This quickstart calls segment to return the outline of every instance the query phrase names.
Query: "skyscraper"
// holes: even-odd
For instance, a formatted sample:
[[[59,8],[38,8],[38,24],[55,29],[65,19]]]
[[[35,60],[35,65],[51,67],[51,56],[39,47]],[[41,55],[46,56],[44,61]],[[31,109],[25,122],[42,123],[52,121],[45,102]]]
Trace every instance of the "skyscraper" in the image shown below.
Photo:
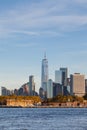
[[[54,82],[53,85],[53,97],[60,95],[63,95],[63,88],[61,84],[57,83]]]
[[[53,98],[53,81],[50,79],[49,78],[47,85],[47,98]]]
[[[85,94],[85,76],[80,74],[81,73],[76,73],[70,76],[71,81],[70,82],[70,91],[71,95],[84,96]]]
[[[56,70],[55,73],[55,83],[63,84],[62,83],[62,71],[58,70]]]
[[[60,70],[62,73],[62,84],[63,86],[67,86],[67,82],[68,74],[68,69],[66,68],[60,68]]]
[[[35,88],[34,77],[32,74],[30,77],[29,75],[29,87],[30,95],[33,95],[33,92],[35,92]]]
[[[60,68],[60,70],[56,70],[55,73],[55,83],[63,84],[61,85],[63,86],[67,86],[67,82],[68,74],[68,69],[66,68]]]
[[[42,87],[44,92],[47,92],[47,88],[48,76],[48,60],[46,59],[46,55],[45,53],[44,58],[42,61],[42,69],[41,74],[42,72],[41,77],[41,87]]]

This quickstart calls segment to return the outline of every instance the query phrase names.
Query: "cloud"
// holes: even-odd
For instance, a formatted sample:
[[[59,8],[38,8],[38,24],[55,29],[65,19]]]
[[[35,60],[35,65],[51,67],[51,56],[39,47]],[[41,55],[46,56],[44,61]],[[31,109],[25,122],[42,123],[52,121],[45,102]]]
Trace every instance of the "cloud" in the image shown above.
[[[74,0],[74,2],[76,2],[80,4],[87,4],[87,0]]]
[[[23,43],[21,44],[16,44],[13,46],[20,47],[37,47],[39,45],[36,43]]]
[[[70,7],[68,6],[70,5],[70,1],[68,0],[63,1],[63,2],[59,0],[60,1],[56,0],[55,1],[51,0],[50,2],[49,0],[42,2],[38,3],[34,3],[28,4],[24,6],[21,4],[20,8],[19,5],[12,9],[5,12],[5,11],[0,14],[0,35],[1,35],[0,37],[7,37],[11,36],[18,34],[22,34],[32,36],[30,35],[34,36],[47,35],[54,34],[54,36],[55,36],[64,32],[77,30],[87,24],[87,15],[75,14],[76,13],[72,11],[75,9],[76,10],[74,7],[69,11]],[[78,2],[78,0],[75,1],[72,2],[73,7],[74,6],[75,3]],[[86,1],[84,0],[84,4]],[[79,1],[81,2],[82,2],[81,0]],[[69,7],[69,9],[67,8]]]

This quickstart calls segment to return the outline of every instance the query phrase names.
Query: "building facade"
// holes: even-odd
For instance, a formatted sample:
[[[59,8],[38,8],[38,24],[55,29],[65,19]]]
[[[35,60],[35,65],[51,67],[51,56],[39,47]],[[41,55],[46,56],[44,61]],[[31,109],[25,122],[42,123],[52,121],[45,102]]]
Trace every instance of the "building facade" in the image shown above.
[[[40,88],[39,91],[39,95],[42,99],[43,97],[43,88]]]
[[[58,70],[56,70],[55,73],[55,83],[63,84],[62,83],[62,71]]]
[[[60,70],[62,74],[62,84],[63,86],[67,86],[67,82],[68,74],[68,69],[66,68],[60,68]]]
[[[53,83],[53,97],[60,95],[63,95],[63,86],[61,84],[57,83]]]
[[[80,74],[81,73],[76,73],[70,76],[70,94],[73,95],[80,96],[80,97],[84,96],[85,92],[85,76]]]
[[[13,91],[8,89],[5,87],[1,87],[1,95],[3,96],[12,95],[13,93]]]
[[[85,79],[85,92],[87,95],[87,79]]]
[[[63,67],[64,68],[60,68],[60,70],[56,70],[55,73],[55,82],[56,84],[60,84],[61,87],[62,85],[63,93],[61,94],[65,95],[68,95],[68,90],[67,89],[68,83],[67,78],[68,80],[68,69]]]
[[[29,77],[29,95],[32,96],[34,95],[35,89],[34,76],[32,75],[30,76]]]
[[[41,89],[42,87],[45,93],[47,91],[47,87],[48,77],[48,61],[46,57],[46,55],[45,55],[43,60],[42,61],[41,75]]]
[[[53,98],[53,82],[50,78],[47,83],[47,98]]]

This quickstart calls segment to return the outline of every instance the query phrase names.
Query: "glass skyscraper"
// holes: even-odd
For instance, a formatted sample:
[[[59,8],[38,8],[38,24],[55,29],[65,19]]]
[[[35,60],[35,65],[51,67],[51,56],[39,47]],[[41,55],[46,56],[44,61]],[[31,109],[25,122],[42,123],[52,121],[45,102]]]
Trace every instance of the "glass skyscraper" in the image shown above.
[[[62,71],[58,70],[56,70],[55,73],[55,83],[63,84],[62,83]]]
[[[46,57],[46,53],[44,56],[44,59],[42,60],[42,64],[41,77],[41,88],[43,88],[43,91],[46,92],[47,92],[47,88],[48,76],[48,61]]]
[[[34,77],[32,74],[30,77],[29,75],[29,90],[31,97],[33,94],[34,91],[35,93],[35,88]]]
[[[50,79],[49,78],[47,85],[47,98],[53,98],[53,81]]]
[[[68,69],[66,68],[60,68],[60,70],[62,73],[62,84],[63,86],[67,86],[67,82],[68,74]]]

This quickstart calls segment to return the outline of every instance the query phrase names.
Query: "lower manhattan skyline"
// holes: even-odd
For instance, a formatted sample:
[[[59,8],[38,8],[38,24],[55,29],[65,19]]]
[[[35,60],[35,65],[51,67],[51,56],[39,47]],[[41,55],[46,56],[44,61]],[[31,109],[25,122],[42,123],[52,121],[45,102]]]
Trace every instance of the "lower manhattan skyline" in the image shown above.
[[[41,86],[41,64],[42,60],[44,57],[44,52],[48,53],[47,54],[48,63],[49,69],[49,78],[53,80],[54,82],[55,78],[55,70],[59,70],[59,68],[63,67],[67,67],[69,72],[69,74],[78,73],[84,74],[86,79],[87,77],[87,59],[86,61],[87,53],[87,1],[85,0],[73,0],[72,2],[68,0],[62,1],[64,0],[54,0],[56,1],[50,0],[45,0],[43,1],[37,0],[37,3],[35,0],[31,1],[27,0],[13,0],[15,1],[9,0],[2,0],[4,1],[0,1],[0,61],[0,86],[4,86],[10,89],[18,88],[23,84],[29,81],[29,75],[34,75],[36,90],[37,92]]]

